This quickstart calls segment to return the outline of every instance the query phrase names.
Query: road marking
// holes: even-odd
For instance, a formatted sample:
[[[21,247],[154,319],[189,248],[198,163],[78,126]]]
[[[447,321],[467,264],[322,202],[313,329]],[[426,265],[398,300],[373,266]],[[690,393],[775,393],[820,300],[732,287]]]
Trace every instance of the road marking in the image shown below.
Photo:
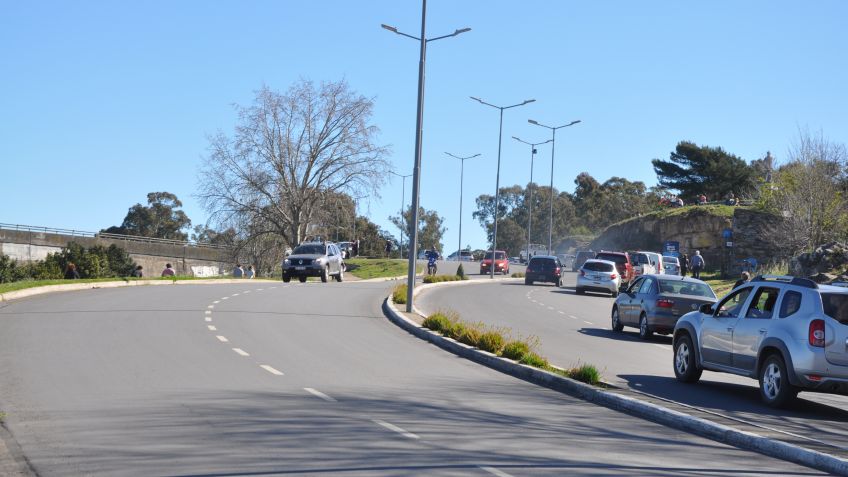
[[[261,368],[267,371],[272,374],[280,376],[285,374],[268,365],[260,365]]]
[[[275,286],[273,287],[269,288],[271,289],[275,289],[278,287]]]
[[[220,341],[225,343],[230,341],[225,337],[220,335],[217,335],[216,338]]]
[[[206,318],[205,316],[205,321],[207,322],[211,322],[212,320],[212,318],[207,316]]]
[[[336,402],[336,399],[333,398],[315,389],[311,388],[304,388],[304,390],[312,394],[317,397],[329,402]]]
[[[569,315],[570,318],[573,319],[577,320],[578,319],[577,317],[573,315]]]
[[[232,294],[231,297],[234,297],[239,296],[239,293],[234,293],[236,294]]]
[[[256,289],[256,291],[261,291],[265,290],[262,288],[258,288],[260,289]]]
[[[550,310],[554,310],[554,308],[550,306],[546,307]]]
[[[243,294],[247,294],[252,292],[249,290],[245,291],[244,290]]]
[[[405,437],[412,439],[419,439],[420,437],[401,428],[392,424],[378,419],[374,419],[373,422],[395,432],[399,433]]]
[[[480,469],[490,473],[498,477],[513,477],[512,475],[504,472],[492,467],[484,466],[479,466]]]
[[[210,331],[217,331],[217,328],[213,325],[209,325],[207,326],[209,330]]]
[[[239,348],[232,348],[233,351],[242,356],[246,356],[245,357],[249,356],[249,354],[243,350]]]
[[[217,304],[220,303],[220,300],[217,300],[213,301],[213,304]]]
[[[585,321],[584,319],[584,323],[591,325],[593,325],[593,323],[588,321]]]
[[[221,300],[226,300],[230,297],[222,297]]]
[[[207,308],[209,309],[213,309],[214,307],[214,305],[208,305]]]
[[[213,312],[209,310],[207,310],[204,313],[207,315],[209,315]]]
[[[662,349],[665,350],[667,349],[667,346],[659,344],[653,343],[653,345]]]
[[[559,314],[565,315],[565,312],[561,311],[558,311]]]

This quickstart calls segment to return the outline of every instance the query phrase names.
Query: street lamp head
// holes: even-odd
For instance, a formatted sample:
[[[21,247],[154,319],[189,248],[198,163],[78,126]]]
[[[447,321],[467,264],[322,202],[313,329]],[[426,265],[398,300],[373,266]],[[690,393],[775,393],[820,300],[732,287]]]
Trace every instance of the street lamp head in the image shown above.
[[[529,100],[524,100],[524,103],[523,101],[522,105],[534,102],[537,101],[534,99],[527,99]]]
[[[540,125],[537,121],[532,119],[528,119],[528,123],[536,125]]]
[[[476,101],[483,103],[483,100],[477,97],[471,96],[470,97],[470,98]]]
[[[471,31],[471,28],[465,27],[467,28],[458,29],[455,31],[453,35],[455,36],[466,32]]]
[[[579,123],[582,121],[580,120],[574,120],[576,121],[572,121],[568,126],[574,125]]]
[[[398,32],[397,28],[389,25],[384,24],[380,24],[382,28],[392,32],[394,33],[398,33]]]

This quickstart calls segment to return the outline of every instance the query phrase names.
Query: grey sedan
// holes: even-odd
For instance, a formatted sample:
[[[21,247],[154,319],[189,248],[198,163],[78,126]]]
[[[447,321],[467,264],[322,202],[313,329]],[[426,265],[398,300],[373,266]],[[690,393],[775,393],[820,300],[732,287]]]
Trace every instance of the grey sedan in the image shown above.
[[[685,277],[649,274],[641,276],[619,295],[613,306],[611,316],[611,326],[614,331],[621,331],[624,326],[638,327],[640,339],[649,339],[654,332],[667,335],[672,332],[677,321],[682,315],[699,309],[702,304],[715,303],[716,297],[710,286],[701,280]]]

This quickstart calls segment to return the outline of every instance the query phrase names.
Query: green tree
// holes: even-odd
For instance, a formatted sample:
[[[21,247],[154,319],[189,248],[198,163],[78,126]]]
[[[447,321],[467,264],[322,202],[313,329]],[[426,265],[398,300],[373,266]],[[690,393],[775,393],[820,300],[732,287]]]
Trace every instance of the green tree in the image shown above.
[[[442,240],[444,233],[446,229],[443,225],[444,219],[435,211],[429,211],[419,206],[418,223],[418,245],[420,250],[429,249],[435,246],[439,252],[443,249]],[[404,230],[407,238],[410,237],[413,230],[412,225],[412,207],[410,206],[403,212],[403,217],[392,216],[388,219],[396,226]]]
[[[725,151],[720,147],[699,146],[692,142],[684,141],[678,143],[674,151],[670,153],[669,160],[653,159],[652,163],[660,185],[677,191],[684,201],[694,202],[701,192],[711,199],[720,199],[731,193],[741,197],[751,196],[756,189],[756,178],[757,172],[742,159]]]
[[[174,194],[167,192],[152,192],[147,194],[147,206],[136,204],[130,208],[121,226],[113,226],[100,232],[179,240],[187,240],[189,235],[181,230],[191,226],[191,221],[183,211],[178,209],[182,207],[182,203]]]

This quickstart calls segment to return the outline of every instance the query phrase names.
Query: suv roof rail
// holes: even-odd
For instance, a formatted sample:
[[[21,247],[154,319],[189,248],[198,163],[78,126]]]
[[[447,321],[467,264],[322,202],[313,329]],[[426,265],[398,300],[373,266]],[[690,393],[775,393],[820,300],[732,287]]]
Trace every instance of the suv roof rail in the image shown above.
[[[832,286],[843,287],[844,287],[848,288],[848,282],[844,281],[835,281],[829,284]]]
[[[758,275],[751,280],[752,282],[761,281],[773,281],[791,284],[808,288],[816,289],[818,288],[818,284],[812,280],[805,278],[795,277],[787,275]]]

